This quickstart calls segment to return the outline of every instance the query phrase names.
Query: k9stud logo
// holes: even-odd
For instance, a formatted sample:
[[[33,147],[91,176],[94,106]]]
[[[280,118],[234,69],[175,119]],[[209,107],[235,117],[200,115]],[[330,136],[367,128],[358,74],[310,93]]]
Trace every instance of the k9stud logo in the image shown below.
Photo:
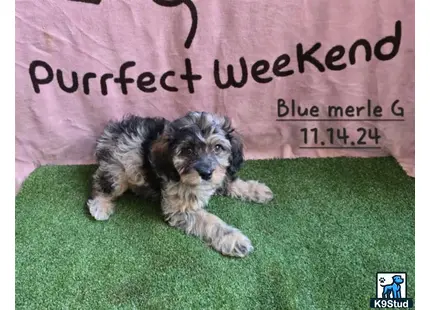
[[[376,275],[376,292],[377,298],[371,298],[370,303],[370,308],[413,308],[413,301],[411,298],[407,298],[407,274],[403,272],[378,272]]]

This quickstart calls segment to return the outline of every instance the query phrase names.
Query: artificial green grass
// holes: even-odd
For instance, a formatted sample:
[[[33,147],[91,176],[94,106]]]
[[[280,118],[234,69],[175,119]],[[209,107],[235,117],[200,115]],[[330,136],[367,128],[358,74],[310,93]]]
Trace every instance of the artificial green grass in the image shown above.
[[[242,259],[224,257],[205,245],[199,239],[187,236],[164,223],[158,206],[141,200],[129,193],[117,202],[117,211],[108,222],[96,222],[90,218],[84,206],[90,190],[90,177],[96,166],[47,166],[39,168],[30,175],[16,198],[16,309],[313,309],[369,309],[369,299],[376,296],[376,271],[408,272],[408,297],[414,298],[414,179],[407,176],[392,158],[355,159],[349,158],[324,159],[309,159],[248,161],[240,174],[242,178],[259,180],[266,183],[274,192],[275,199],[267,205],[243,202],[224,197],[214,197],[207,208],[228,223],[241,229],[251,240],[255,249],[249,257]]]

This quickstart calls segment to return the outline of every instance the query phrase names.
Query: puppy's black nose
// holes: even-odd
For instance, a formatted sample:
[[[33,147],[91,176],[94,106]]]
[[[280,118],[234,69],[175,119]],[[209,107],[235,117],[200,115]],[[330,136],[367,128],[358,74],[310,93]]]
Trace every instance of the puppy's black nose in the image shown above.
[[[209,170],[205,171],[199,171],[199,174],[203,180],[209,180],[211,178],[213,171],[214,170]]]
[[[202,179],[207,181],[207,180],[211,179],[213,172],[215,167],[214,162],[211,158],[203,158],[197,162],[194,166],[194,168],[198,173]]]
[[[202,179],[205,180],[209,180],[211,177],[214,170],[214,169],[206,167],[198,167],[200,168],[196,168],[196,170],[199,174]]]

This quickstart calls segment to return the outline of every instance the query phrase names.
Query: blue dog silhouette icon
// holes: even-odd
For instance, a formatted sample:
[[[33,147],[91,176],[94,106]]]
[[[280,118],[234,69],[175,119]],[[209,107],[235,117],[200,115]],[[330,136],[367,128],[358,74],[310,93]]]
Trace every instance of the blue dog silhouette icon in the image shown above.
[[[392,277],[393,281],[391,284],[385,285],[380,284],[383,288],[382,298],[402,298],[401,295],[401,284],[404,283],[404,279],[399,275],[396,275]]]

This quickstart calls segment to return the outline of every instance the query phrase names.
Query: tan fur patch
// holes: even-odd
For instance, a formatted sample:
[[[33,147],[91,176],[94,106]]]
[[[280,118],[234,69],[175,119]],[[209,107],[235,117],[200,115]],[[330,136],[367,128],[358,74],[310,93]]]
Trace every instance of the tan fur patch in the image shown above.
[[[225,178],[226,174],[226,169],[220,166],[217,166],[214,171],[212,175],[211,181],[212,185],[217,186],[221,185]]]
[[[239,257],[243,257],[247,255],[253,251],[253,247],[250,241],[243,233],[238,230],[236,230],[231,233],[225,235],[218,240],[214,245],[215,248],[224,255]]]
[[[111,199],[105,196],[99,195],[94,198],[87,201],[87,205],[90,213],[95,219],[100,221],[107,220],[114,211],[114,205],[111,200]]]
[[[135,186],[133,187],[139,186],[143,186],[147,183],[146,182],[140,171],[134,171],[134,173],[129,175],[129,179],[128,180],[129,186]]]
[[[152,144],[151,151],[154,154],[159,154],[163,153],[167,151],[167,147],[168,145],[166,140],[165,137],[161,137]]]
[[[201,182],[201,178],[197,172],[198,171],[193,170],[190,172],[185,174],[181,174],[181,182],[188,185],[195,186],[199,185]]]
[[[195,210],[202,208],[206,205],[210,197],[211,197],[215,190],[216,189],[209,185],[190,186],[181,182],[175,183],[176,182],[171,182],[167,184],[163,193],[163,200],[162,207],[165,214]]]
[[[260,203],[265,203],[269,201],[273,198],[273,194],[271,190],[266,185],[253,180],[249,181],[244,181],[239,178],[230,184],[227,190],[229,196],[240,199],[252,201]]]

